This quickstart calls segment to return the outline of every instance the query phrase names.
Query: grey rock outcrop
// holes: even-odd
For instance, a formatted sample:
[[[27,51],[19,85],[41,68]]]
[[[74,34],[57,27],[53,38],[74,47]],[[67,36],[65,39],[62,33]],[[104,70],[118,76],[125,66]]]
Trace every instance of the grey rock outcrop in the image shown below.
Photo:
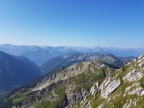
[[[101,98],[106,99],[107,99],[108,96],[118,88],[121,84],[121,83],[120,79],[115,79],[111,81],[111,78],[109,77],[107,77],[105,81],[104,81],[100,86],[98,82],[97,82],[92,86],[90,90],[90,94],[95,95],[100,91],[101,91]]]
[[[99,82],[97,82],[91,87],[90,92],[90,94],[94,95],[98,93],[100,89],[99,84]]]
[[[72,104],[73,103],[78,102],[76,101],[80,101],[86,98],[89,93],[89,92],[82,88],[79,92],[68,94],[67,93],[68,102]]]
[[[101,89],[101,98],[107,99],[108,96],[118,88],[121,84],[120,79],[115,80],[117,79],[114,80],[112,81],[106,86],[103,86],[102,84]]]

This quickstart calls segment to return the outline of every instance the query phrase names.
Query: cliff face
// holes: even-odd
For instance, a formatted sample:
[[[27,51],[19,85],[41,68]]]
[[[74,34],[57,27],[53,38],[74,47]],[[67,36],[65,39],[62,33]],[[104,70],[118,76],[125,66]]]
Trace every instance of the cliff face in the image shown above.
[[[56,73],[50,76],[45,77],[39,81],[35,85],[26,87],[14,92],[9,96],[2,101],[4,102],[1,102],[2,107],[6,106],[7,108],[9,107],[24,108],[26,107],[31,108],[29,107],[36,108],[65,108],[63,107],[70,108],[125,108],[135,108],[144,107],[143,98],[144,100],[143,94],[144,96],[144,56],[140,56],[140,57],[136,59],[119,69],[110,68],[109,65],[103,64],[102,62],[95,60],[93,60],[77,64],[75,64],[64,70]]]

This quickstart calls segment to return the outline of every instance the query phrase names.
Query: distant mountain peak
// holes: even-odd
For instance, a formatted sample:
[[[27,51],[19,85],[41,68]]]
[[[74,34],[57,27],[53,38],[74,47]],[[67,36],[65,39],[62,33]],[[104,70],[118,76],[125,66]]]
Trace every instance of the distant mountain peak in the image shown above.
[[[123,57],[127,57],[132,56],[136,57],[144,53],[144,49],[142,48],[122,48],[104,47],[61,47],[43,46],[34,46],[18,45],[2,44],[4,45],[0,45],[0,50],[9,54],[15,55],[18,56],[24,56],[28,58],[37,64],[42,64],[48,60],[53,59],[51,58],[62,57],[68,55],[76,54],[81,53],[86,53],[90,54],[99,53],[103,55],[106,55],[111,54],[115,56]]]

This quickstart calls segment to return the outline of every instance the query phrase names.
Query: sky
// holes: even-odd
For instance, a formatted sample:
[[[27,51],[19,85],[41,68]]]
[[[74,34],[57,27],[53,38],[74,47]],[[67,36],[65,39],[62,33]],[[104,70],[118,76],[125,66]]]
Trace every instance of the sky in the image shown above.
[[[27,45],[38,45],[61,46],[76,46],[97,47],[97,46],[104,47],[113,47],[136,48],[144,48],[144,0],[0,0],[0,44],[4,44]]]

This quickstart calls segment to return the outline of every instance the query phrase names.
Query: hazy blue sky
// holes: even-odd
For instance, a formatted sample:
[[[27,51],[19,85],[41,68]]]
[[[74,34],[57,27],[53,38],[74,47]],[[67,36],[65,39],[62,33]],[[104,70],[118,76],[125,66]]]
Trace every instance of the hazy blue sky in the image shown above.
[[[144,0],[0,0],[0,43],[20,44],[35,45],[42,45],[63,46],[87,46],[124,47],[144,47]]]

